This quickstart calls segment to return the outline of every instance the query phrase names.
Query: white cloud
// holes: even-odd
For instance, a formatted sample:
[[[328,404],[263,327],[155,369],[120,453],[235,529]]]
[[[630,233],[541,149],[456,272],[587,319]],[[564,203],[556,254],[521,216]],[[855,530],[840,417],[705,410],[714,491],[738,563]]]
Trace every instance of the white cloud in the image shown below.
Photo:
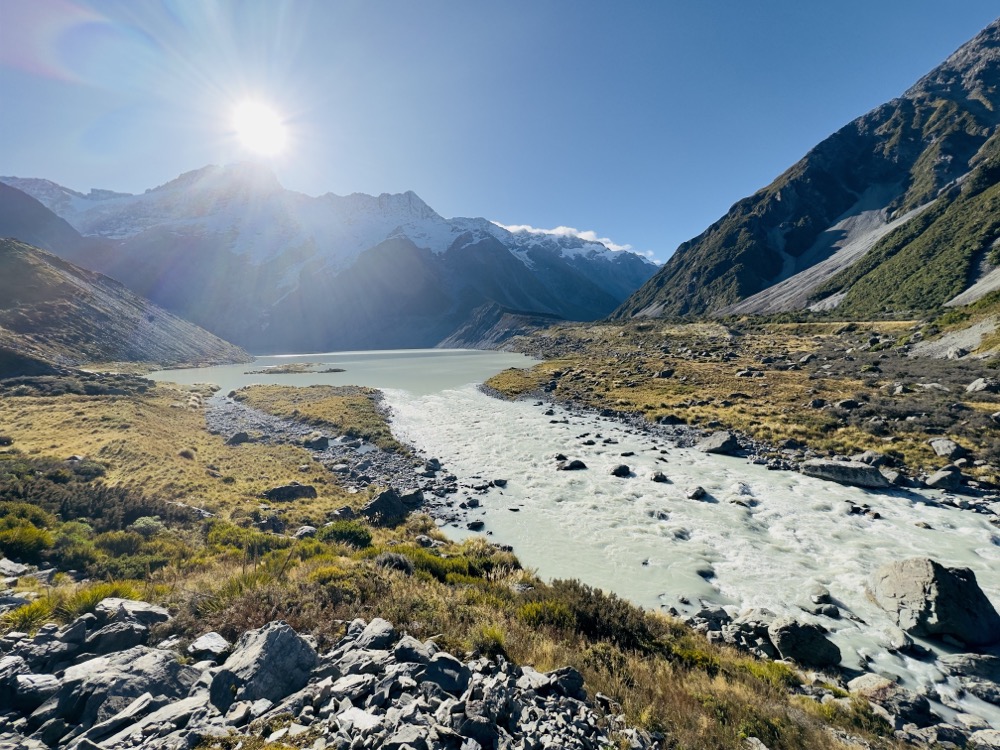
[[[612,251],[633,251],[633,247],[628,244],[619,244],[606,237],[599,237],[594,230],[580,230],[571,227],[561,226],[551,229],[536,228],[529,225],[507,225],[493,221],[496,225],[513,233],[525,233],[543,235],[567,236],[576,237],[588,242],[597,242],[602,244]]]

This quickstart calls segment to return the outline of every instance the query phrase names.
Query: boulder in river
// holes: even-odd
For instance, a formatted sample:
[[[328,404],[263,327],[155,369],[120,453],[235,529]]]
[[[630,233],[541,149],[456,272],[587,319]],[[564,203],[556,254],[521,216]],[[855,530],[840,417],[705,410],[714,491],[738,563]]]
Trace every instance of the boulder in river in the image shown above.
[[[583,470],[587,468],[586,464],[582,461],[578,459],[574,459],[566,461],[560,461],[557,465],[558,470],[566,471]]]
[[[626,478],[630,476],[631,472],[630,467],[624,464],[621,464],[614,467],[611,471],[612,476],[622,478]]]
[[[735,436],[730,431],[717,431],[704,439],[697,444],[697,449],[703,452],[708,453],[727,455],[734,455],[741,449]]]
[[[808,476],[837,482],[843,484],[874,488],[882,488],[890,486],[888,479],[875,467],[865,463],[853,461],[838,461],[826,459],[810,459],[802,463],[801,472]]]
[[[967,568],[949,568],[929,558],[913,558],[887,564],[878,569],[873,578],[871,592],[876,603],[891,615],[904,631],[917,636],[950,636],[970,646],[985,646],[1000,642],[1000,615],[978,585],[974,572]]]

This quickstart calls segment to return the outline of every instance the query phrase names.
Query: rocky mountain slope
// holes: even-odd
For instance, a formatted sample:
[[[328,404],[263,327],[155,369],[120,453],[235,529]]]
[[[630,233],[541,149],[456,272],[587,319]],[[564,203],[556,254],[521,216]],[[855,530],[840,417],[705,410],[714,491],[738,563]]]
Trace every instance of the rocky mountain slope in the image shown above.
[[[509,231],[485,219],[443,219],[413,193],[308,197],[282,188],[269,170],[253,164],[226,167],[205,167],[138,196],[91,190],[86,196],[44,180],[3,177],[2,182],[34,197],[86,237],[104,241],[85,248],[59,248],[69,259],[117,278],[142,295],[228,339],[259,351],[274,351],[433,346],[468,324],[474,310],[488,304],[563,319],[590,320],[608,315],[657,268],[645,258],[574,237]]]
[[[776,312],[816,306],[850,315],[923,311],[940,307],[992,272],[998,261],[991,249],[1000,235],[997,209],[1000,205],[998,130],[1000,121],[1000,24],[997,20],[902,95],[846,125],[825,140],[763,190],[736,203],[729,212],[699,236],[683,244],[658,273],[616,311],[615,317]],[[996,287],[998,280],[977,287],[979,297]]]
[[[0,244],[0,370],[5,375],[45,372],[47,362],[66,366],[90,362],[127,361],[149,361],[167,365],[186,363],[215,363],[249,361],[246,352],[140,298],[119,283],[99,274],[81,269],[42,250],[11,239],[1,239]]]

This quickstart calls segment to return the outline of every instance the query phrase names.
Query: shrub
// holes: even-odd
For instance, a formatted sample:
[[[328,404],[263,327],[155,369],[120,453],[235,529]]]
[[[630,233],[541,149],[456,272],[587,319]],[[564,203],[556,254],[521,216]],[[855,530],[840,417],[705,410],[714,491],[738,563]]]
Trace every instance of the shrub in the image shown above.
[[[99,535],[94,540],[94,544],[99,548],[110,555],[117,556],[138,554],[144,543],[143,537],[137,533],[126,531],[110,531]]]
[[[508,657],[505,645],[506,635],[503,629],[496,625],[480,625],[473,633],[471,639],[473,648],[488,658],[495,658],[499,656]]]
[[[37,562],[44,551],[52,547],[54,540],[53,535],[47,529],[40,529],[29,522],[21,522],[6,528],[0,529],[0,552],[9,558],[32,562]]]
[[[357,521],[343,520],[333,522],[320,528],[317,533],[316,538],[322,541],[343,543],[361,549],[371,546],[372,540],[372,535],[369,528]]]
[[[53,619],[54,602],[50,597],[44,597],[36,600],[4,614],[0,619],[0,627],[8,631],[13,630],[31,633],[43,624]]]
[[[165,527],[158,516],[143,516],[136,519],[129,528],[143,537],[147,539],[163,531]]]
[[[556,601],[543,600],[541,601],[529,602],[521,606],[517,612],[517,617],[530,627],[537,628],[543,626],[549,626],[561,629],[573,628],[575,622],[573,614],[565,603]]]

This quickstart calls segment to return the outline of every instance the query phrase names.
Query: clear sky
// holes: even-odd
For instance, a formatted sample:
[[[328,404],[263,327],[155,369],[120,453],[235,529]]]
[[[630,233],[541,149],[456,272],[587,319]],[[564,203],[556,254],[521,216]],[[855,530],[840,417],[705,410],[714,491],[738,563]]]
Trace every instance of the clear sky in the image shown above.
[[[82,192],[96,187],[137,193],[207,164],[226,164],[252,156],[233,130],[234,110],[248,98],[268,104],[287,128],[287,147],[269,160],[283,186],[312,195],[414,191],[444,216],[482,216],[505,224],[576,227],[665,260],[679,243],[701,232],[735,201],[767,184],[816,143],[855,117],[902,92],[1000,13],[996,0],[605,0],[322,0],[215,2],[208,0],[0,0],[0,174],[48,178]]]

